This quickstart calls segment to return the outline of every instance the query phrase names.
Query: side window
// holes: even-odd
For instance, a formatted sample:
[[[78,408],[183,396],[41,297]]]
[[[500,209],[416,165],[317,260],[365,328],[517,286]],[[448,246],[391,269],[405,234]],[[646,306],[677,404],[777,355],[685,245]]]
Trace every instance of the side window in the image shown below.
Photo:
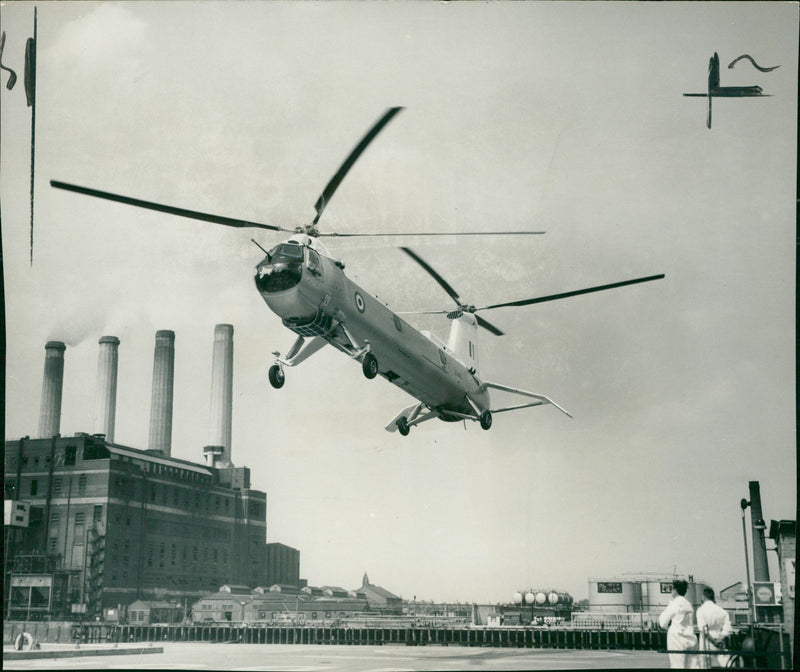
[[[307,266],[310,272],[315,275],[319,276],[322,272],[321,262],[318,254],[313,250],[309,248],[308,251],[308,257]]]
[[[66,446],[65,451],[65,458],[64,465],[75,465],[76,461],[77,446]]]

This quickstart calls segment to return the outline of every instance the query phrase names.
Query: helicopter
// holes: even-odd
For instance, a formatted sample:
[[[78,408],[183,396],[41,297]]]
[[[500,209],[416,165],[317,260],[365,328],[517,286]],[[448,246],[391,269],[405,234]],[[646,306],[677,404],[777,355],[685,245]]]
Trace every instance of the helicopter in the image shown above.
[[[547,396],[485,380],[479,373],[477,344],[479,327],[501,337],[504,332],[476,313],[504,307],[518,307],[665,278],[660,274],[539,297],[479,306],[466,303],[447,281],[409,247],[399,248],[422,267],[455,303],[455,307],[415,314],[444,314],[452,323],[447,344],[429,331],[419,330],[378,298],[355,283],[345,272],[345,264],[333,256],[319,239],[323,237],[492,235],[540,235],[543,231],[348,233],[322,232],[317,225],[322,214],[343,179],[365,149],[403,107],[389,107],[353,149],[315,202],[316,215],[311,223],[293,229],[180,208],[53,180],[51,187],[174,215],[239,228],[255,228],[292,234],[269,250],[252,240],[266,255],[255,268],[254,284],[266,304],[297,337],[286,353],[273,352],[275,359],[268,371],[268,380],[275,390],[284,386],[287,368],[295,367],[329,345],[360,362],[364,376],[369,380],[380,376],[409,394],[415,401],[392,418],[384,429],[407,436],[410,428],[435,418],[446,422],[477,421],[483,430],[489,430],[497,413],[550,404],[571,418],[571,414]],[[521,397],[519,404],[493,407],[489,392],[494,390]]]

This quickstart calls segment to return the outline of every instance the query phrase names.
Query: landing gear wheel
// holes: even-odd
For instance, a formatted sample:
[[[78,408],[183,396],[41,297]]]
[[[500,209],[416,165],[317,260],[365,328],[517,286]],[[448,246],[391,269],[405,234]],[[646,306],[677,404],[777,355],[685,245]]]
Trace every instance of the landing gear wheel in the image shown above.
[[[406,436],[410,433],[410,428],[408,424],[407,418],[404,416],[397,420],[396,425],[398,430],[402,436]]]
[[[370,353],[366,353],[362,361],[362,370],[366,378],[373,379],[378,375],[378,363],[376,358]]]
[[[276,364],[270,367],[268,374],[269,381],[273,388],[279,389],[284,386],[285,380],[285,375],[280,366]]]
[[[492,415],[489,410],[485,410],[481,412],[480,419],[480,424],[482,429],[487,430],[491,429],[492,423]]]

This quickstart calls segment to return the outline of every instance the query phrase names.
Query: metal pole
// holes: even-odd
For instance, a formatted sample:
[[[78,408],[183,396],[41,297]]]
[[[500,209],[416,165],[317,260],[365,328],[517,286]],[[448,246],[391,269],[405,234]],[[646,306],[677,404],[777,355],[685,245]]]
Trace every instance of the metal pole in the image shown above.
[[[745,519],[745,510],[751,503],[744,499],[743,498],[740,503],[742,514],[742,521],[744,548],[745,552],[746,570],[747,590],[748,606],[750,611],[751,621],[751,635],[755,635],[753,629],[755,622],[755,611],[753,597],[754,597],[750,577],[749,558]]]

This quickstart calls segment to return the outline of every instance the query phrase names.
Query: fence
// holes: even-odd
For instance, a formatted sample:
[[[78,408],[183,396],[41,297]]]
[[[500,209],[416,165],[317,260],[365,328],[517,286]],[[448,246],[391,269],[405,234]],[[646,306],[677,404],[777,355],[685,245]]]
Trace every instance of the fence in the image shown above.
[[[577,612],[572,614],[571,621],[572,628],[593,629],[650,629],[654,624],[650,614],[646,612],[609,613],[599,612]]]

